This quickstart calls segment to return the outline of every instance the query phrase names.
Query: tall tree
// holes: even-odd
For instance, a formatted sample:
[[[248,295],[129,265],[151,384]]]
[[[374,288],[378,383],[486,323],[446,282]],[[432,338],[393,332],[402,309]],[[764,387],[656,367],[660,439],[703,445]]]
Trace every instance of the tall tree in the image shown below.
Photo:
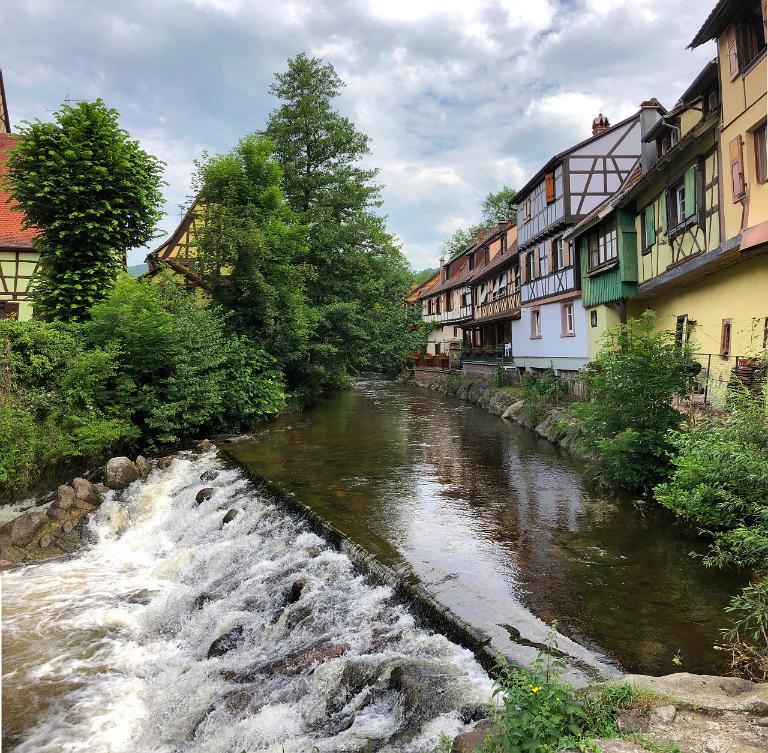
[[[451,237],[441,243],[440,248],[441,255],[449,259],[453,259],[465,250],[476,238],[479,231],[486,230],[492,226],[504,221],[511,220],[516,221],[516,213],[512,207],[512,203],[516,195],[516,190],[505,185],[499,191],[489,193],[485,198],[481,207],[481,223],[465,228],[458,228]]]
[[[313,268],[314,280],[307,293],[318,319],[299,368],[288,376],[293,385],[330,386],[344,381],[348,375],[373,367],[380,368],[384,344],[401,339],[402,313],[399,307],[409,283],[409,270],[405,259],[387,231],[384,218],[375,212],[380,205],[380,187],[373,182],[378,170],[363,168],[359,162],[369,154],[369,139],[332,106],[344,85],[332,65],[301,53],[288,62],[288,71],[278,74],[270,92],[279,99],[279,106],[271,113],[266,132],[275,145],[276,153],[283,167],[286,197],[308,231],[307,263]]]
[[[196,268],[216,302],[227,308],[237,329],[260,343],[285,366],[298,358],[313,325],[313,316],[305,299],[305,282],[311,270],[304,262],[306,251],[306,230],[285,200],[282,188],[283,171],[273,155],[273,146],[266,137],[252,135],[244,138],[228,154],[204,159],[197,164],[196,191],[203,216],[198,241]]]
[[[41,256],[41,270],[36,285],[36,308],[50,320],[76,320],[84,318],[93,303],[105,297],[118,273],[124,269],[126,250],[143,245],[154,237],[156,224],[161,215],[162,194],[160,190],[164,163],[141,149],[119,125],[119,114],[99,100],[64,105],[53,116],[53,122],[36,121],[22,125],[19,143],[8,160],[7,185],[24,213],[26,226],[39,228],[40,234],[34,243]]]

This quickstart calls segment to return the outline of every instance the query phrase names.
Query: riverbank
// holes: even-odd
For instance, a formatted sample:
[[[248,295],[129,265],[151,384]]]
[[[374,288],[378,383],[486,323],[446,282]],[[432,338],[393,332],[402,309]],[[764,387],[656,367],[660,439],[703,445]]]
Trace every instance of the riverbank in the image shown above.
[[[495,388],[482,379],[449,374],[436,373],[428,379],[416,377],[400,377],[403,383],[420,387],[466,401],[486,410],[492,414],[531,430],[538,436],[562,448],[579,460],[590,460],[576,450],[574,433],[569,430],[570,416],[562,406],[550,406],[540,415],[533,415],[527,411],[519,388],[511,387]]]

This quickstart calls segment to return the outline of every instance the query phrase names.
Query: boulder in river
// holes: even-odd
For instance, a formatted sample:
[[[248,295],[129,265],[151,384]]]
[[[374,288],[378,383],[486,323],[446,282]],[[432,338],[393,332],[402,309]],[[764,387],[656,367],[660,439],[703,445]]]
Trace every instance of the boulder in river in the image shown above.
[[[214,487],[206,487],[199,490],[196,495],[195,500],[196,505],[198,505],[205,501],[209,499],[214,495],[215,491]]]
[[[22,514],[10,521],[0,528],[0,542],[5,540],[12,546],[24,547],[31,543],[42,526],[47,523],[49,519],[45,512],[34,511]]]
[[[242,641],[243,626],[236,626],[231,630],[213,641],[208,650],[207,655],[208,659],[221,656],[238,647]]]
[[[204,439],[195,446],[195,450],[203,453],[208,452],[215,449],[215,445],[208,439]]]
[[[76,497],[76,493],[73,487],[66,485],[60,485],[57,490],[55,499],[51,506],[67,512],[75,505]]]
[[[219,472],[211,469],[204,472],[200,475],[200,480],[203,481],[208,482],[212,481],[218,477]]]
[[[105,478],[105,483],[108,488],[115,490],[120,490],[124,489],[130,484],[139,478],[139,473],[134,463],[127,457],[122,456],[113,458],[106,463]]]
[[[73,480],[72,485],[75,495],[75,506],[79,509],[87,509],[97,507],[102,504],[102,496],[94,484],[84,478],[78,477]]]
[[[148,477],[151,472],[152,468],[150,463],[147,458],[142,455],[138,455],[135,461],[135,465],[140,477],[144,478]]]
[[[226,525],[237,517],[239,511],[234,508],[232,508],[227,511],[222,521],[222,525]]]
[[[58,507],[55,502],[51,505],[50,505],[46,512],[47,517],[52,520],[59,521],[66,521],[70,519],[70,511],[59,507]]]

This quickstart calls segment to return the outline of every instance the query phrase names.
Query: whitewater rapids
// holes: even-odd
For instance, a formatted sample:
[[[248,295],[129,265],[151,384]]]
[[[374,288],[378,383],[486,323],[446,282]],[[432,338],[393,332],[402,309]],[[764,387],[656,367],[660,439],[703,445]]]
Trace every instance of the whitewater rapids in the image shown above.
[[[347,558],[262,494],[239,472],[211,453],[181,457],[121,493],[110,493],[88,523],[89,546],[75,556],[12,570],[2,575],[3,657],[3,750],[27,753],[223,753],[386,750],[413,753],[432,750],[442,733],[452,736],[467,728],[490,700],[491,682],[470,652],[418,626],[407,608],[393,600],[390,588],[370,583]],[[234,649],[207,659],[212,642],[230,632]],[[203,486],[214,486],[214,495],[197,506],[195,495]],[[239,510],[233,521],[221,523],[229,509]],[[199,480],[205,471],[218,473],[212,482]]]

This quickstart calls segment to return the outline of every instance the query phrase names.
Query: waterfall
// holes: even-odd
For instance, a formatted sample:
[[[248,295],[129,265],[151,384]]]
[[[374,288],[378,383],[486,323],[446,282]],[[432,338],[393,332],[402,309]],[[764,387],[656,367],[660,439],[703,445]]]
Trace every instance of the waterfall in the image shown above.
[[[406,606],[394,601],[389,588],[373,583],[357,571],[350,561],[253,487],[242,472],[211,453],[183,456],[120,493],[112,493],[88,521],[88,548],[74,556],[11,570],[2,575],[3,623],[3,711],[4,749],[22,753],[240,753],[244,751],[427,751],[437,743],[441,732],[454,736],[486,711],[492,684],[470,652],[418,626]],[[205,485],[214,488],[213,496],[197,504],[196,493]]]

